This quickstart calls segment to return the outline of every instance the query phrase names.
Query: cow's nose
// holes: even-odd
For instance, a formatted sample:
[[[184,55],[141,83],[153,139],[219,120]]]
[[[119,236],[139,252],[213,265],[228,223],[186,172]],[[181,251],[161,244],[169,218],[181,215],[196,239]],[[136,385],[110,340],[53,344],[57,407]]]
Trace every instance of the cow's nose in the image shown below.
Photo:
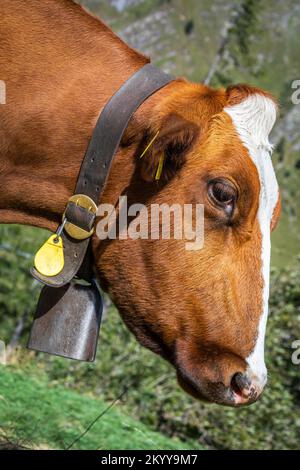
[[[231,388],[233,392],[235,404],[237,405],[250,404],[256,401],[262,393],[267,381],[266,378],[266,374],[264,374],[260,377],[248,371],[244,373],[239,372],[235,374],[232,378],[231,383]]]

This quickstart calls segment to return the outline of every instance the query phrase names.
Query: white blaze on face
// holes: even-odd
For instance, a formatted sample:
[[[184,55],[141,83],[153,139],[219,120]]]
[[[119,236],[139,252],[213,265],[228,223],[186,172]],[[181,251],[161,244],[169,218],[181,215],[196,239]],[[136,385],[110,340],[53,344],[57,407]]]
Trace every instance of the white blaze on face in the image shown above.
[[[267,372],[264,359],[264,344],[268,310],[270,263],[270,252],[271,248],[270,237],[270,229],[272,216],[278,200],[278,186],[271,159],[271,154],[272,148],[269,142],[268,137],[276,119],[276,107],[272,100],[260,94],[253,94],[246,98],[240,103],[223,109],[231,118],[240,138],[247,150],[258,171],[260,182],[260,192],[258,214],[258,220],[260,225],[262,240],[261,256],[262,262],[262,274],[264,285],[262,294],[263,308],[259,322],[255,347],[246,360],[250,369],[262,386],[266,383]]]

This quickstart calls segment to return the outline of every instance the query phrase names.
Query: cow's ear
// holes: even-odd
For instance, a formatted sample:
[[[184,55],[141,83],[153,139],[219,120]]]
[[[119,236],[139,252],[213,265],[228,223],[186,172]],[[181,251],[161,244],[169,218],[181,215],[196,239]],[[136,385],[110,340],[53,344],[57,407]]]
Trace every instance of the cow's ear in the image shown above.
[[[175,114],[171,114],[162,122],[159,129],[153,129],[147,133],[147,136],[143,143],[144,148],[148,150],[141,153],[142,157],[140,161],[141,169],[141,175],[145,181],[152,181],[159,180],[165,182],[169,180],[178,172],[185,162],[187,154],[193,145],[199,133],[199,129],[197,125]]]

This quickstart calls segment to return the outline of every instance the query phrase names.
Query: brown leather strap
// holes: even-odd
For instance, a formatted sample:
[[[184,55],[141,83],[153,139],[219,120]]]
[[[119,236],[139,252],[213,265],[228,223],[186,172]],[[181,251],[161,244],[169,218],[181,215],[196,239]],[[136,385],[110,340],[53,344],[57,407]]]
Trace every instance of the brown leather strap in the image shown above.
[[[113,158],[119,146],[123,134],[133,114],[146,99],[174,79],[150,64],[149,63],[135,74],[117,91],[104,108],[97,123],[90,143],[81,168],[76,188],[76,194],[85,194],[91,198],[98,205],[100,196],[103,191]]]
[[[88,196],[98,205],[109,174],[113,158],[118,148],[123,134],[133,114],[145,100],[157,91],[175,79],[150,64],[147,64],[130,78],[112,97],[101,112],[81,167],[76,187],[75,194],[84,194]],[[61,273],[56,276],[48,277],[42,275],[32,268],[32,275],[41,282],[49,286],[60,287],[71,281],[83,267],[85,272],[91,270],[86,268],[91,259],[85,256],[91,239],[79,241],[73,239],[63,231],[62,236],[64,248],[65,264]],[[90,226],[94,222],[93,217],[86,209],[69,202],[66,211],[66,217],[69,222],[88,231]]]

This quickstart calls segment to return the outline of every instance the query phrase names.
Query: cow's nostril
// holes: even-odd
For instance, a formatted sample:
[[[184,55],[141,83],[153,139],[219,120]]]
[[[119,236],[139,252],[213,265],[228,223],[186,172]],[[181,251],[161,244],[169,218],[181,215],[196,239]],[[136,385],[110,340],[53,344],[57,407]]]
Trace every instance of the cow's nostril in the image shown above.
[[[232,377],[231,383],[231,387],[235,394],[236,394],[244,398],[250,398],[250,396],[254,393],[254,389],[251,385],[251,381],[247,375],[239,372]]]

